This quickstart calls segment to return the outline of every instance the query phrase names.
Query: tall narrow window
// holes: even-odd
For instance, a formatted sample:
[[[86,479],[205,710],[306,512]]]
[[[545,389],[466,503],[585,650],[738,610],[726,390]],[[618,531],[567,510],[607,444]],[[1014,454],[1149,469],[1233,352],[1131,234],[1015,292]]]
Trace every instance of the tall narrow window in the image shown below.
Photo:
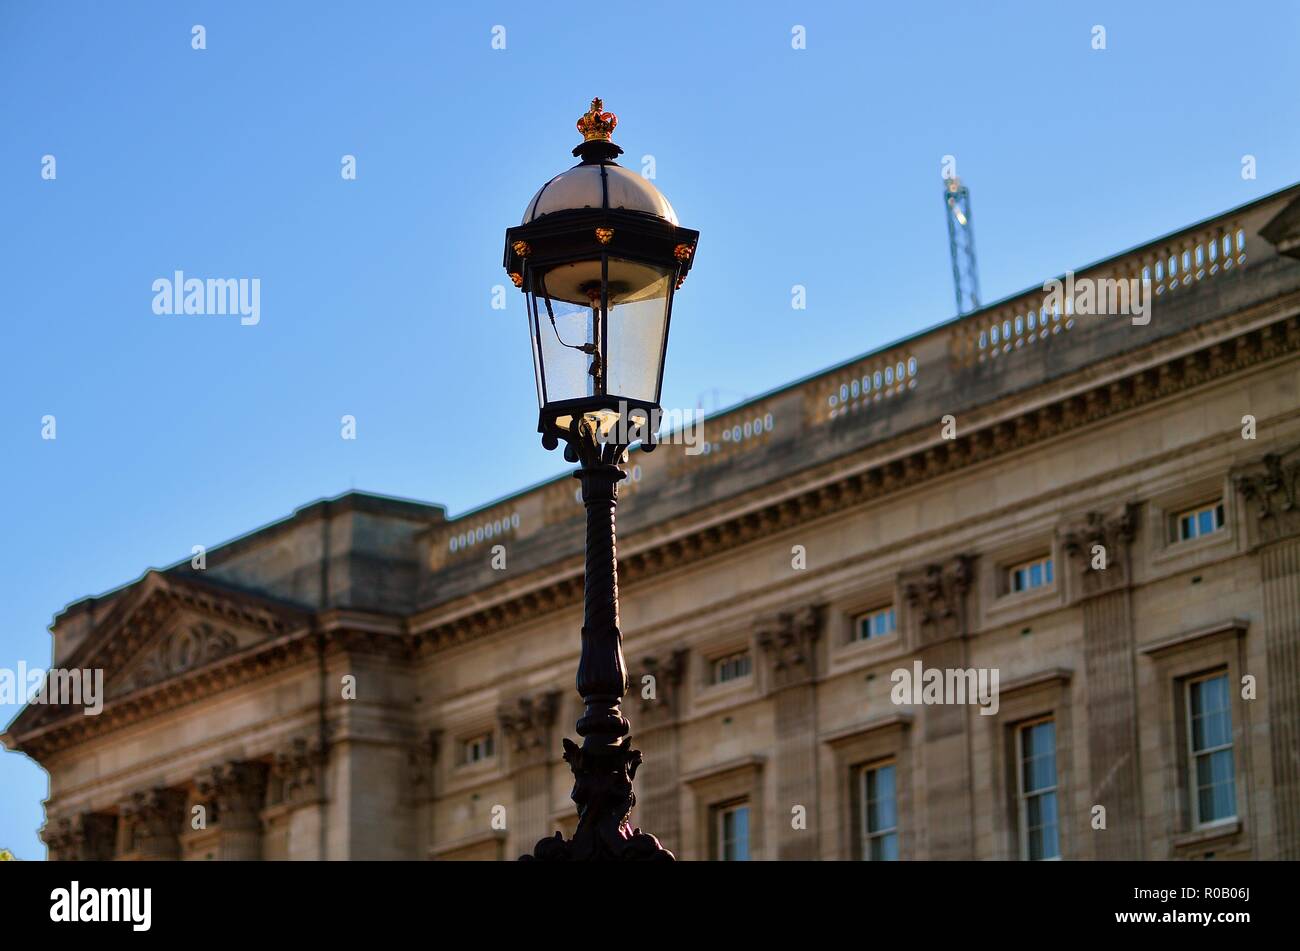
[[[891,763],[861,769],[861,826],[863,839],[861,853],[862,859],[878,861],[898,861],[898,841],[895,772],[895,764]]]
[[[1227,675],[1220,673],[1188,682],[1187,704],[1189,723],[1191,801],[1194,825],[1203,826],[1235,818],[1235,781],[1229,687]]]
[[[748,802],[742,802],[720,807],[715,810],[715,853],[718,859],[724,861],[748,861],[750,857],[749,823],[750,817],[750,808]]]
[[[1058,828],[1055,723],[1050,718],[1021,726],[1017,731],[1017,747],[1019,794],[1019,825],[1022,858],[1030,860],[1056,859],[1060,857]]]

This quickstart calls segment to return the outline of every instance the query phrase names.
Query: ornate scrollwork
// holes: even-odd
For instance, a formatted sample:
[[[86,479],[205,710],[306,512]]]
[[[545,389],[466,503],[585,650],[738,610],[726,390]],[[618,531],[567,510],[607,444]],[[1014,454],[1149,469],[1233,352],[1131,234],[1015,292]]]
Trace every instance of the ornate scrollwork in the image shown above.
[[[624,737],[617,745],[609,748],[583,748],[564,738],[564,760],[569,763],[576,780],[571,796],[578,808],[579,823],[572,839],[566,842],[560,832],[539,841],[531,855],[522,856],[521,860],[562,861],[673,861],[675,857],[652,835],[630,826],[629,816],[636,801],[632,783],[642,759],[640,751],[632,749],[630,737]]]

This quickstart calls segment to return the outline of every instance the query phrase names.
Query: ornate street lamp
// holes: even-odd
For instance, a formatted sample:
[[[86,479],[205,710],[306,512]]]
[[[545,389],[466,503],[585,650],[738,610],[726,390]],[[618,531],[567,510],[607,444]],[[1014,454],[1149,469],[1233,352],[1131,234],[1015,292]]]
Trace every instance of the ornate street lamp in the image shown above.
[[[572,795],[580,821],[571,841],[558,834],[538,843],[531,858],[551,860],[674,859],[654,836],[632,829],[628,820],[635,799],[631,785],[642,755],[631,747],[629,723],[619,708],[628,685],[618,618],[615,508],[628,445],[639,440],[645,451],[653,451],[673,294],[684,281],[693,260],[699,232],[681,228],[670,204],[649,181],[614,162],[623,150],[610,140],[618,119],[593,98],[590,110],[577,121],[585,140],[572,151],[581,163],[553,178],[529,202],[522,225],[506,230],[505,269],[526,297],[540,411],[538,429],[547,450],[565,441],[565,459],[582,464],[577,472],[587,516],[584,622],[577,686],[586,708],[576,727],[583,745],[564,739],[564,756],[576,777]]]

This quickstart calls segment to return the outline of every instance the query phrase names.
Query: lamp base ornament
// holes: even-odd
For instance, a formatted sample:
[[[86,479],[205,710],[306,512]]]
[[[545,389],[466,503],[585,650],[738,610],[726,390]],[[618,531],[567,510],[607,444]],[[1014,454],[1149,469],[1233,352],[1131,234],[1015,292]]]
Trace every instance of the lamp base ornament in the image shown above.
[[[616,746],[601,748],[583,748],[566,738],[564,742],[564,759],[569,763],[575,778],[572,798],[578,807],[579,823],[572,839],[565,841],[560,832],[537,843],[532,854],[521,856],[521,861],[675,861],[673,853],[663,847],[655,836],[631,827],[628,821],[635,799],[631,783],[643,759],[640,751],[632,749],[630,737],[624,737]]]

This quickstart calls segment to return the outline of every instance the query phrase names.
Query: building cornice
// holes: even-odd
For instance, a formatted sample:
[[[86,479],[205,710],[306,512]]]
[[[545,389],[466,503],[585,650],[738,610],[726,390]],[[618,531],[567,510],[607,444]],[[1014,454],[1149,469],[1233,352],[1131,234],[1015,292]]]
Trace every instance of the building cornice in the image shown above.
[[[915,431],[790,477],[797,487],[772,500],[769,486],[724,503],[732,513],[717,519],[716,510],[689,514],[623,541],[629,551],[620,558],[620,580],[624,587],[896,493],[931,480],[980,465],[1108,419],[1146,407],[1300,351],[1300,294],[1295,293],[1210,325],[1201,325],[1147,347],[1143,361],[1136,352],[1117,375],[1094,365],[994,404],[965,421],[965,433],[954,440],[930,439],[918,445]],[[503,596],[486,603],[485,592],[476,592],[413,616],[410,624],[418,653],[436,652],[580,604],[583,587],[579,558],[537,569]],[[1036,395],[1065,390],[1061,396],[1035,402]]]

